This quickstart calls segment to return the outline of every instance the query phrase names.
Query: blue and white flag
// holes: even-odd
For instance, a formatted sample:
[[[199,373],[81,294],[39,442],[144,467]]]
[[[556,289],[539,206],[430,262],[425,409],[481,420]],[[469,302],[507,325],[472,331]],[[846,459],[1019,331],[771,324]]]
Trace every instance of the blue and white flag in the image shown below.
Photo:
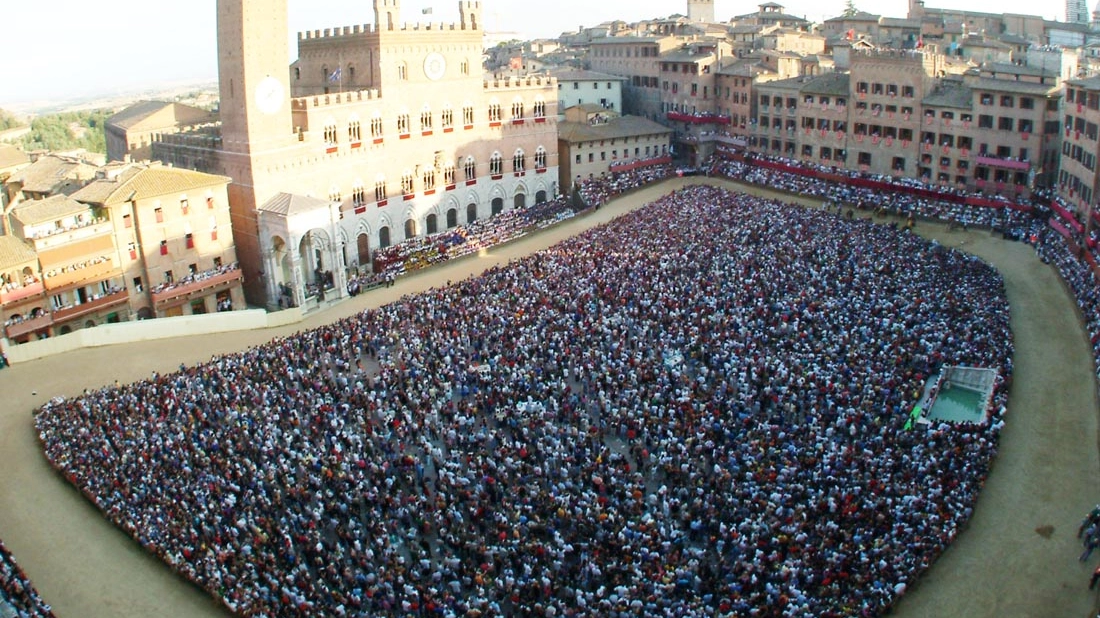
[[[337,82],[341,79],[342,73],[342,68],[338,67],[330,74],[328,80],[333,83]]]

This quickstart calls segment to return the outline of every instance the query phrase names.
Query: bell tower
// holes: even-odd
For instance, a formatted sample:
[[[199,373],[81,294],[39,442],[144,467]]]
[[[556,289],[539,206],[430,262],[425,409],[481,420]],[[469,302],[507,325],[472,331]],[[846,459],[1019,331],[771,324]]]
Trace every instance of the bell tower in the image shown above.
[[[287,0],[217,0],[218,69],[219,77],[221,129],[224,150],[232,152],[252,152],[287,140],[293,133],[290,106],[288,24]]]
[[[691,22],[712,23],[715,21],[714,0],[688,0],[688,17]]]

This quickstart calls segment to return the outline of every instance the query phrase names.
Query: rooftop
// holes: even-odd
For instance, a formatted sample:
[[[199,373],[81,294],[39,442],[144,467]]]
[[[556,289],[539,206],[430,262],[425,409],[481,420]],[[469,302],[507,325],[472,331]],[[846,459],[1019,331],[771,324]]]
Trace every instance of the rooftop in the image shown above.
[[[259,211],[280,215],[285,217],[305,213],[313,212],[320,209],[329,207],[329,202],[318,198],[298,195],[283,192],[274,196],[258,208]]]
[[[118,169],[110,177],[98,179],[72,195],[73,199],[86,203],[97,204],[108,206],[130,201],[180,193],[221,184],[227,184],[232,180],[227,177],[160,165],[133,164]]]
[[[19,266],[37,260],[37,254],[34,249],[30,244],[23,240],[14,236],[6,235],[0,235],[0,269],[5,269]]]
[[[63,195],[56,195],[40,200],[32,200],[21,202],[14,207],[13,213],[17,219],[28,225],[46,222],[52,222],[65,217],[88,212],[89,207],[76,201],[69,196]]]
[[[646,135],[672,133],[671,129],[663,125],[639,116],[623,116],[598,124],[593,124],[578,122],[562,122],[558,123],[559,139],[571,143],[587,142],[592,141]]]

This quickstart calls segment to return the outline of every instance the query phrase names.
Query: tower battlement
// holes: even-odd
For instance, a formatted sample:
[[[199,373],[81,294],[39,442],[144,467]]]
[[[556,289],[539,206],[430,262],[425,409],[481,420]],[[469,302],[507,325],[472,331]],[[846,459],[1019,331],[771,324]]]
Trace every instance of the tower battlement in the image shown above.
[[[292,110],[309,110],[326,107],[377,100],[381,99],[381,93],[376,89],[368,89],[302,97],[292,99]]]
[[[370,24],[364,24],[360,25],[355,25],[305,31],[298,32],[298,41],[308,40],[331,39],[353,36],[369,35],[376,32],[374,25]]]
[[[485,92],[534,87],[554,87],[556,93],[557,78],[546,75],[528,75],[530,76],[512,77],[504,77],[500,79],[486,80],[483,83]]]

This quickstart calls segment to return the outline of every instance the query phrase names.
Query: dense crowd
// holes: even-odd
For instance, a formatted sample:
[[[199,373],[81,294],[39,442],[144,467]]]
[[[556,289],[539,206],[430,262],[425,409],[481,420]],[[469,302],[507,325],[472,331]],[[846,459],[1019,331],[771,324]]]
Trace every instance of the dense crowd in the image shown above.
[[[994,456],[1006,396],[1003,381],[995,391],[994,422],[987,427],[902,429],[926,381],[943,363],[995,367],[1006,380],[1012,373],[1008,308],[999,274],[978,259],[873,223],[701,186],[680,190],[639,211],[508,266],[313,330],[179,371],[50,402],[35,417],[47,459],[111,518],[149,549],[242,615],[825,616],[881,616],[966,524]]]
[[[394,245],[380,249],[375,254],[372,272],[365,273],[356,279],[359,289],[368,288],[406,273],[474,253],[480,250],[519,238],[532,231],[572,217],[575,213],[570,198],[558,197],[552,200],[509,210],[489,218],[481,219],[437,233],[409,239]]]
[[[898,183],[898,191],[886,194],[879,190],[825,181],[817,177],[793,173],[755,165],[750,162],[715,159],[706,165],[711,175],[722,176],[735,180],[798,194],[822,198],[833,203],[844,204],[904,217],[910,216],[947,221],[966,226],[982,226],[1001,229],[1027,226],[1033,217],[1031,213],[1005,208],[974,206],[949,200],[926,197],[907,191],[908,188],[927,188],[910,183]],[[955,189],[944,193],[958,194]]]
[[[14,618],[52,618],[54,615],[50,606],[43,602],[35,589],[4,544],[0,540],[0,616],[10,616]]]
[[[583,181],[580,190],[583,201],[587,207],[598,207],[614,197],[634,189],[675,176],[678,169],[671,163],[639,168],[630,171],[607,174],[598,177],[594,176]]]
[[[1064,237],[1049,227],[1039,235],[1036,247],[1042,259],[1055,267],[1070,290],[1083,318],[1096,364],[1096,375],[1100,385],[1100,285],[1090,265],[1072,250]]]

